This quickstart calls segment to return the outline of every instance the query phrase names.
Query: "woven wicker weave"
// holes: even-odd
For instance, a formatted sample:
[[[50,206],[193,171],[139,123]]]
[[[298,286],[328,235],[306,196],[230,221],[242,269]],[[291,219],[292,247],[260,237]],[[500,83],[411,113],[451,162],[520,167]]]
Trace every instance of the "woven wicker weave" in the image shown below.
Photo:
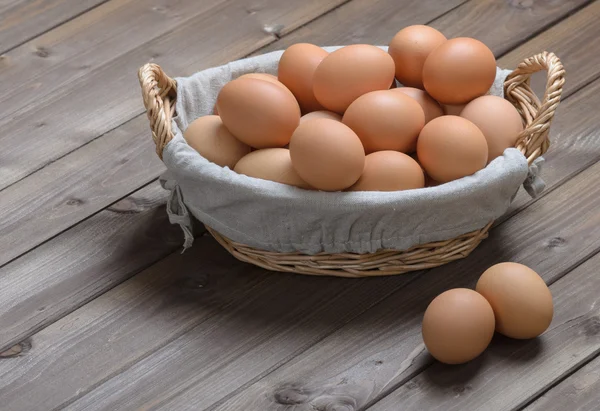
[[[353,254],[349,253],[308,255],[297,253],[279,253],[260,250],[230,240],[209,227],[206,227],[219,243],[238,259],[270,270],[315,275],[324,275],[348,277],[362,277],[400,274],[412,271],[436,267],[468,256],[487,235],[492,223],[479,230],[449,240],[419,245],[405,251],[383,250],[370,254]],[[507,78],[504,85],[506,99],[515,106],[524,120],[525,128],[517,140],[516,146],[526,157],[530,164],[549,149],[548,137],[550,125],[561,96],[565,72],[560,60],[552,53],[544,52],[523,61]],[[138,72],[142,94],[158,156],[162,159],[162,152],[167,143],[173,138],[171,127],[171,119],[175,111],[173,102],[176,98],[177,86],[176,81],[167,76],[157,64],[145,64]],[[530,87],[530,78],[533,73],[544,70],[548,72],[545,92],[541,102]]]

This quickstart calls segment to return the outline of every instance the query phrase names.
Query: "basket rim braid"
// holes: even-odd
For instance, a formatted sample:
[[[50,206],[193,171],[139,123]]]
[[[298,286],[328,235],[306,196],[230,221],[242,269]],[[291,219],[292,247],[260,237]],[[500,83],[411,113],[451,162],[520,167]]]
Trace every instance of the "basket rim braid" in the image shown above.
[[[404,251],[392,250],[382,250],[368,254],[357,254],[349,253],[308,255],[300,253],[280,253],[257,249],[231,240],[207,226],[206,228],[217,241],[237,259],[274,271],[345,277],[361,277],[393,275],[436,267],[466,257],[486,238],[493,222],[489,222],[484,228],[447,240],[418,245]],[[517,139],[515,146],[526,158],[529,165],[548,150],[550,125],[560,100],[565,79],[565,70],[559,58],[553,53],[545,51],[524,60],[507,77],[504,84],[505,98],[515,106],[524,121],[525,127]],[[148,63],[141,67],[138,73],[144,105],[146,109],[157,154],[162,161],[163,148],[174,138],[170,122],[175,114],[175,103],[177,96],[177,82],[171,78],[156,63]],[[548,71],[544,95],[541,101],[532,90],[530,83],[531,75],[540,71]]]

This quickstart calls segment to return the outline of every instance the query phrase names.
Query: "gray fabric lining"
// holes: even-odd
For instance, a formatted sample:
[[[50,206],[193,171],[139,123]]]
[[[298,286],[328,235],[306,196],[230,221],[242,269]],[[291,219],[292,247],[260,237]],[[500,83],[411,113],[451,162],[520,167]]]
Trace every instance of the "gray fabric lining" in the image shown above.
[[[508,149],[484,169],[473,175],[435,187],[399,192],[350,192],[331,193],[306,190],[241,175],[216,165],[203,158],[184,141],[182,133],[190,122],[199,116],[211,114],[219,90],[228,81],[248,72],[264,72],[276,74],[278,61],[282,52],[278,51],[232,63],[200,72],[188,78],[178,78],[177,116],[173,120],[174,139],[164,148],[163,158],[168,170],[161,178],[162,186],[173,191],[168,211],[172,223],[180,224],[186,234],[186,246],[191,246],[191,223],[188,213],[232,240],[254,247],[275,252],[332,253],[370,253],[383,248],[404,250],[418,244],[449,239],[480,228],[505,213],[520,186],[528,177],[528,167],[525,157],[516,149]],[[489,93],[502,96],[504,79],[510,71],[498,69],[496,81]],[[539,163],[529,176],[532,182],[539,178]]]

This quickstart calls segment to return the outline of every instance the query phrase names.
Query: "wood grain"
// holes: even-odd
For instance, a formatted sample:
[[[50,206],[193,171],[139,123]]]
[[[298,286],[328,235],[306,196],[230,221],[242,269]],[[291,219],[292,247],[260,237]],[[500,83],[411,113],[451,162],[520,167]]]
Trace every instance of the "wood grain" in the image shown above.
[[[481,357],[465,365],[453,367],[435,363],[422,373],[408,382],[369,410],[375,411],[393,411],[400,407],[404,410],[442,409],[449,410],[485,409],[491,411],[520,409],[530,400],[549,388],[564,375],[600,353],[600,278],[597,274],[600,267],[599,253],[551,286],[555,308],[554,320],[546,333],[539,338],[526,341],[519,341],[497,336]],[[572,402],[568,407],[554,409],[574,409]]]
[[[600,204],[600,187],[592,190],[590,182],[600,178],[600,164],[589,169],[492,231],[491,235],[469,258],[430,271],[396,292],[382,302],[267,376],[259,380],[215,409],[220,410],[258,409],[307,411],[315,409],[362,409],[386,395],[431,364],[431,360],[423,346],[420,329],[423,312],[433,298],[449,288],[462,287],[473,287],[479,275],[490,266],[500,261],[515,261],[528,265],[541,274],[547,282],[551,283],[562,277],[581,261],[600,250],[600,233],[596,228],[600,221],[597,209]],[[203,381],[202,385],[195,385],[169,405],[177,409],[176,405],[198,401],[211,381]],[[447,409],[457,392],[449,391],[427,401],[439,400],[439,409]],[[497,390],[495,394],[489,390],[487,398],[497,395],[511,403],[511,391]],[[478,390],[467,391],[460,392],[462,398],[477,396]],[[138,380],[138,390],[145,386]],[[241,360],[237,370],[244,369]],[[575,196],[579,199],[576,203],[570,200]],[[395,402],[395,409],[404,409]],[[501,374],[505,368],[498,368],[497,372]],[[435,409],[425,406],[419,409]],[[479,409],[464,407],[460,409]]]
[[[149,61],[158,61],[172,75],[188,75],[200,69],[234,60],[276,39],[278,35],[300,26],[329,8],[333,7],[344,0],[309,0],[300,9],[294,1],[264,0],[254,9],[249,7],[255,0],[236,1],[230,0],[209,9],[204,13],[175,26],[172,30],[154,40],[149,40],[115,59],[107,58],[105,63],[67,82],[59,88],[39,99],[36,103],[21,108],[0,122],[1,128],[12,132],[0,135],[0,142],[4,148],[0,153],[0,190],[129,120],[143,112],[138,84],[135,74],[140,66]],[[111,56],[111,49],[107,48],[106,54]],[[236,30],[229,30],[234,24]]]
[[[124,0],[112,0],[4,54],[2,62],[2,72],[3,86],[0,92],[0,119],[8,118],[29,105],[31,110],[36,106],[52,100],[57,91],[86,76],[99,67],[122,56],[139,46],[147,43],[195,17],[226,1],[227,0],[208,0],[200,2],[192,0],[152,0],[148,1]]]
[[[269,342],[273,350],[254,357],[254,361],[261,370],[272,361],[268,357],[281,358],[289,355],[289,347],[280,343],[294,337],[302,346],[315,343],[316,331],[342,324],[388,293],[390,283],[406,282],[407,279],[376,279],[367,287],[361,287],[366,281],[349,283],[336,278],[316,279],[305,276],[275,274],[235,261],[210,237],[202,237],[193,248],[182,256],[174,254],[36,334],[26,341],[27,352],[0,361],[0,396],[5,410],[37,409],[43,404],[46,409],[67,409],[66,405],[159,349],[179,371],[193,379],[219,372],[225,352],[228,358],[234,358],[252,348]],[[171,392],[163,390],[161,396],[141,393],[116,405],[116,409],[133,409],[131,403],[141,401],[145,408],[155,407],[186,386],[183,380]],[[335,301],[327,301],[332,286],[340,290],[340,297],[350,292],[357,300],[351,307],[337,306]],[[153,374],[159,387],[165,382],[166,374]],[[188,364],[181,361],[183,352],[196,359]],[[107,403],[97,403],[87,409],[110,407]],[[204,400],[221,398],[219,389]],[[306,307],[314,308],[308,313]]]
[[[165,170],[165,166],[155,154],[154,147],[147,124],[147,118],[140,116],[76,151],[49,165],[26,179],[2,191],[3,212],[0,216],[0,266],[19,256],[121,198],[154,179]]]
[[[466,3],[449,13],[436,20],[432,25],[449,37],[472,37],[480,40],[493,50],[496,56],[500,56],[531,38],[537,34],[553,26],[567,15],[580,8],[593,2],[595,0],[562,1],[552,0],[507,0],[503,1],[485,0],[477,0]],[[548,43],[538,44],[539,48],[534,48],[532,55],[540,52],[548,47]],[[531,55],[519,56],[518,61],[505,67],[515,67],[519,61]]]
[[[563,1],[547,0],[522,1],[518,0],[497,1],[493,0],[450,1],[446,2],[410,0],[403,3],[401,8],[395,1],[355,0],[338,8],[265,48],[264,51],[281,49],[297,42],[310,42],[320,45],[340,45],[354,43],[361,43],[387,45],[395,33],[407,25],[427,23],[440,30],[448,37],[467,36],[477,38],[483,41],[493,50],[496,55],[500,55],[519,44],[533,34],[558,21],[569,13],[590,2],[590,0]],[[412,18],[405,16],[408,10],[413,11],[417,6],[420,10],[418,15]],[[438,18],[437,10],[450,11]]]
[[[293,32],[279,40],[260,50],[256,54],[283,49],[295,43],[302,42],[308,42],[322,46],[339,45],[361,43],[381,45],[387,45],[393,36],[403,27],[414,24],[424,24],[464,3],[468,4],[472,2],[465,0],[453,0],[441,2],[436,0],[409,0],[403,1],[401,6],[395,0],[353,0]]]
[[[600,356],[595,359],[553,388],[529,406],[524,409],[527,411],[559,411],[566,410],[591,411],[596,411],[600,409]]]
[[[168,222],[164,206],[167,194],[158,183],[153,183],[134,194],[114,204],[83,222],[0,269],[0,352],[12,345],[19,342],[38,330],[134,275],[141,270],[181,247],[182,235],[180,229]]]
[[[7,2],[0,2],[0,54],[56,26],[103,3],[109,0],[27,0],[23,1],[13,1],[12,7],[8,6]]]

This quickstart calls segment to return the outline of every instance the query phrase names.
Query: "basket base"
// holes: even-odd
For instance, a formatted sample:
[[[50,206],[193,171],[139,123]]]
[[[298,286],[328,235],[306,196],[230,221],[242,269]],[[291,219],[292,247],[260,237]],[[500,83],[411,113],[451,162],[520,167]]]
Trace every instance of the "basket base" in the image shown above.
[[[415,246],[405,251],[389,250],[382,250],[369,254],[356,254],[350,253],[309,255],[298,253],[281,253],[259,250],[233,241],[223,236],[211,228],[206,226],[211,235],[231,254],[239,260],[273,271],[311,275],[332,276],[353,278],[395,275],[432,268],[467,257],[488,235],[491,223],[478,230],[465,234],[453,239]]]

